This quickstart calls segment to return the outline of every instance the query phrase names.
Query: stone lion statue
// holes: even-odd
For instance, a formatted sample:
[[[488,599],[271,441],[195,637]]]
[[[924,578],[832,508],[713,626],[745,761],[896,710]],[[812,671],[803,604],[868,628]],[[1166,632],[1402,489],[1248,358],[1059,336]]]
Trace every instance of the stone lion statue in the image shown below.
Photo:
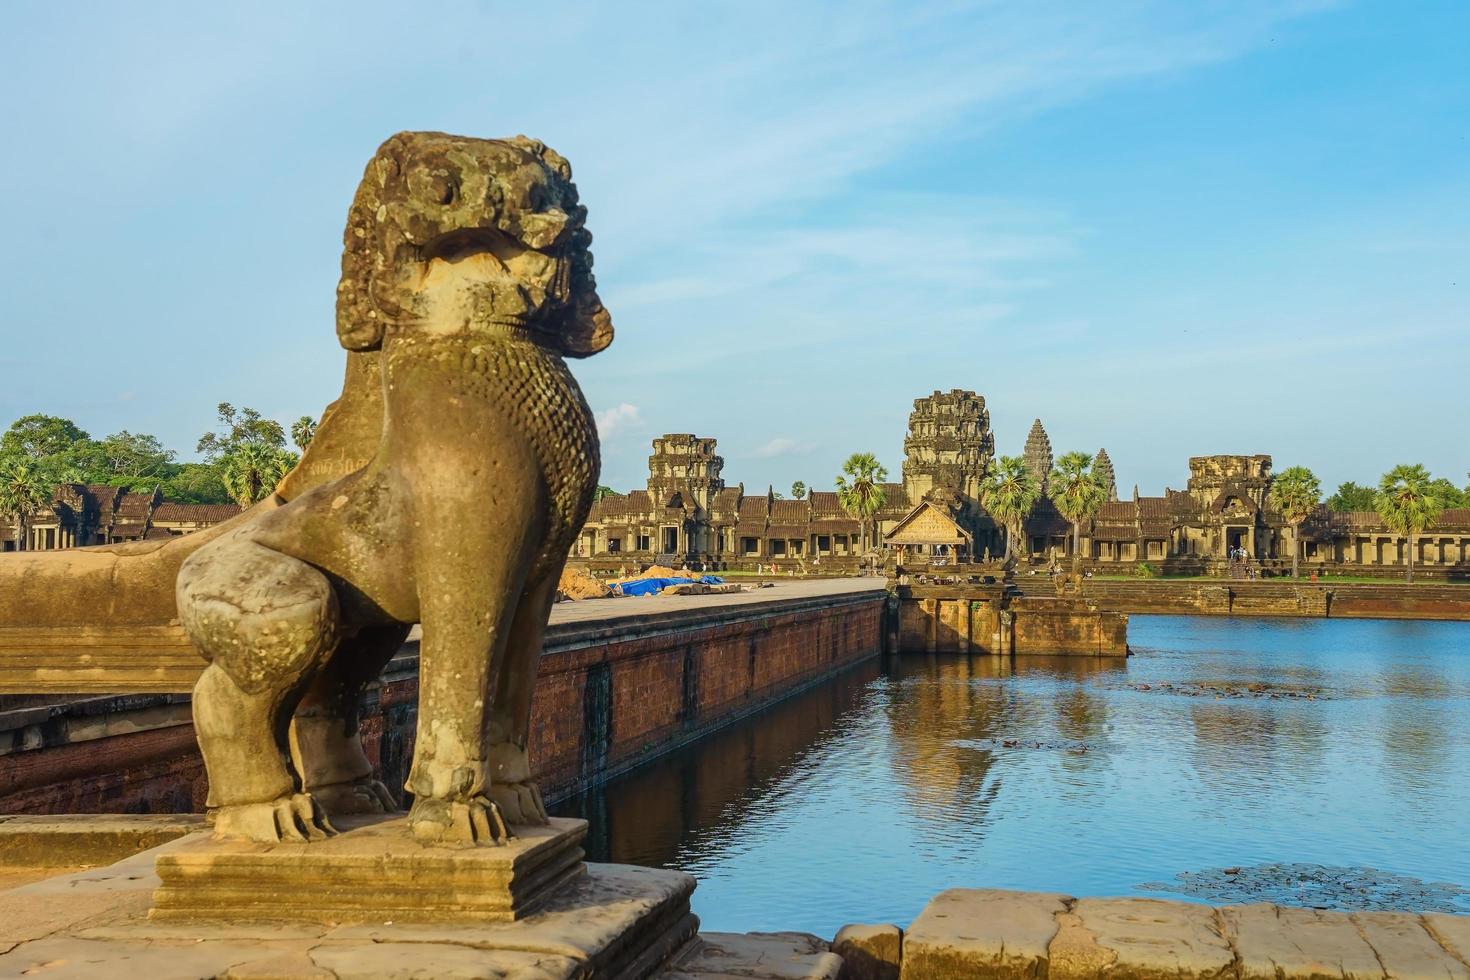
[[[327,815],[388,810],[393,800],[373,777],[356,730],[360,694],[400,646],[411,624],[422,623],[418,737],[407,787],[414,796],[408,824],[422,840],[493,844],[511,835],[507,824],[545,822],[546,814],[526,761],[529,712],[543,633],[564,559],[589,510],[599,468],[599,447],[591,413],[563,358],[589,356],[610,344],[613,326],[595,291],[584,214],[566,160],[536,141],[471,139],[436,133],[400,133],[384,143],[368,165],[348,217],[337,305],[337,333],[351,358],[344,397],[329,411],[313,448],[270,506],[255,508],[185,556],[175,582],[178,618],[208,664],[194,691],[194,712],[217,834],[266,841],[311,839],[332,832]],[[364,465],[326,479],[363,448],[370,430],[374,437]]]
[[[0,562],[0,625],[47,628],[159,626],[178,619],[208,662],[195,689],[194,708],[217,833],[261,840],[308,839],[330,832],[328,814],[382,811],[394,803],[373,778],[357,733],[359,695],[401,644],[411,624],[423,623],[419,735],[408,787],[415,795],[410,824],[423,839],[491,843],[510,834],[507,825],[546,819],[526,758],[530,702],[544,626],[565,555],[589,508],[599,466],[598,444],[587,406],[563,361],[605,349],[614,334],[591,273],[590,238],[566,160],[532,139],[471,140],[436,133],[402,133],[386,141],[369,164],[349,214],[337,304],[337,333],[348,354],[344,385],[298,465],[268,498],[229,522],[173,540],[7,555]]]

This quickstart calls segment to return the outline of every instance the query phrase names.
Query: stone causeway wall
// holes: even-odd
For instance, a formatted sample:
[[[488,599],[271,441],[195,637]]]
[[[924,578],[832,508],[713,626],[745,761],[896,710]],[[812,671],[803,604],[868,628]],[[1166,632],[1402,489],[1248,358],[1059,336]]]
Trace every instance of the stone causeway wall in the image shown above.
[[[825,594],[740,598],[742,603],[664,604],[667,600],[607,600],[616,615],[593,615],[590,603],[575,621],[554,623],[548,630],[534,698],[531,756],[538,780],[550,801],[586,788],[880,654],[886,593],[870,587]],[[85,697],[24,697],[0,710],[0,814],[201,812],[207,787],[194,733],[187,694]],[[412,755],[417,718],[418,644],[412,637],[365,698],[362,726],[365,748],[390,788],[402,787]]]
[[[852,980],[953,980],[968,978],[1075,980],[1087,978],[1202,980],[1327,980],[1435,978],[1454,980],[1470,979],[1470,916],[1384,912],[1329,912],[1263,903],[1220,907],[1146,898],[1078,898],[1057,894],[956,888],[937,895],[905,932],[892,925],[848,926],[834,939],[833,950],[844,958],[843,976]]]

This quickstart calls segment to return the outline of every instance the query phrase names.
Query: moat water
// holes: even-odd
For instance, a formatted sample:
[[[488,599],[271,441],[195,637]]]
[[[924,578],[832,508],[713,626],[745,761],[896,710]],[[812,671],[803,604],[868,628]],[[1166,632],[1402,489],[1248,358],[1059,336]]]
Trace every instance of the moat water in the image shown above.
[[[693,903],[707,930],[803,929],[827,937],[850,920],[909,922],[933,894],[948,887],[990,887],[1228,902],[1263,899],[1323,908],[1470,908],[1470,623],[1137,617],[1130,622],[1131,660],[904,656],[858,668],[556,809],[592,819],[590,859],[680,868],[700,879]]]

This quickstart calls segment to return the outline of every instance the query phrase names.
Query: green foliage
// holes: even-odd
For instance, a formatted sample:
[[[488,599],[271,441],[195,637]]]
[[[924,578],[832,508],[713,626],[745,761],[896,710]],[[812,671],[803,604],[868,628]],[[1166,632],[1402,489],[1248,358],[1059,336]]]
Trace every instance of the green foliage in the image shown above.
[[[1094,469],[1092,456],[1085,452],[1074,451],[1067,453],[1058,459],[1048,481],[1050,496],[1059,513],[1073,525],[1073,567],[1075,572],[1079,559],[1080,525],[1094,517],[1109,497],[1109,489],[1104,479]]]
[[[1029,472],[1021,456],[1000,456],[987,479],[982,496],[982,504],[990,515],[1007,529],[1006,557],[1011,557],[1016,551],[1015,545],[1022,538],[1024,521],[1041,497],[1040,485]]]
[[[1375,492],[1372,488],[1350,481],[1340,484],[1337,490],[1327,501],[1328,508],[1334,512],[1371,511],[1375,509],[1374,500]]]
[[[161,488],[167,500],[186,503],[223,503],[248,497],[260,499],[260,484],[268,484],[267,493],[298,458],[286,449],[285,433],[280,424],[247,407],[238,411],[227,402],[219,405],[220,432],[205,434],[198,448],[207,457],[204,463],[177,463],[175,451],[165,448],[155,436],[123,430],[96,441],[69,419],[35,414],[16,420],[0,437],[0,469],[9,470],[13,464],[25,464],[26,484],[41,487],[47,504],[60,483],[103,484],[140,492]],[[300,444],[308,444],[317,424],[305,415],[292,426],[292,436]],[[227,477],[235,490],[227,490]]]
[[[255,442],[244,442],[218,457],[220,478],[229,496],[242,507],[248,507],[267,497],[279,482],[297,462],[298,456],[284,449]]]
[[[1059,513],[1069,521],[1075,524],[1087,521],[1095,515],[1108,498],[1108,488],[1092,469],[1093,456],[1084,452],[1068,452],[1058,460],[1048,480],[1049,494]]]
[[[1301,526],[1320,504],[1321,492],[1320,482],[1310,469],[1302,466],[1294,466],[1281,471],[1272,481],[1270,492],[1271,500],[1288,523],[1299,532]],[[1292,552],[1292,578],[1298,577],[1300,544],[1294,537]]]
[[[1136,565],[1133,570],[1133,576],[1140,578],[1161,578],[1161,573],[1159,569],[1147,562],[1143,562]]]
[[[210,463],[244,445],[258,445],[281,450],[286,446],[286,434],[279,422],[263,417],[258,411],[247,407],[237,411],[229,402],[222,402],[217,407],[218,419],[223,432],[207,432],[197,441],[196,450]]]
[[[319,423],[309,415],[300,416],[291,426],[291,437],[298,450],[304,452],[313,438]]]
[[[172,473],[159,484],[166,500],[182,503],[229,503],[231,499],[221,478],[220,467],[204,463],[189,462],[175,466]]]
[[[0,438],[0,457],[20,456],[36,461],[65,454],[78,444],[90,441],[90,436],[68,419],[37,414],[23,417],[15,421]]]
[[[886,492],[882,486],[889,475],[873,453],[854,453],[843,463],[843,471],[834,480],[840,503],[847,512],[859,521],[864,539],[862,549],[867,551],[867,538],[873,519],[886,502]]]
[[[17,551],[24,548],[31,516],[51,503],[55,484],[42,470],[40,462],[17,453],[0,458],[0,515],[9,518],[15,525]]]
[[[1440,503],[1444,509],[1462,508],[1470,504],[1470,495],[1467,495],[1467,491],[1456,487],[1450,480],[1443,478],[1433,479],[1430,485],[1432,494]]]
[[[617,493],[611,487],[599,484],[596,488],[593,496],[594,502],[602,500],[605,497]]]
[[[94,444],[90,454],[93,458],[92,475],[100,478],[96,481],[119,485],[126,485],[133,489],[156,485],[171,473],[171,464],[175,455],[174,451],[166,449],[155,436],[143,434],[135,434],[122,430]]]
[[[807,491],[807,487],[803,481],[797,480],[791,485],[791,498],[798,500],[806,499]]]
[[[1321,492],[1320,482],[1310,469],[1302,466],[1293,466],[1282,471],[1271,481],[1270,498],[1284,518],[1293,525],[1301,525],[1320,505]]]
[[[1390,529],[1407,537],[1409,544],[1405,579],[1412,583],[1415,537],[1436,520],[1445,507],[1434,494],[1433,482],[1427,469],[1419,464],[1402,464],[1395,467],[1381,478],[1375,501],[1375,509]]]

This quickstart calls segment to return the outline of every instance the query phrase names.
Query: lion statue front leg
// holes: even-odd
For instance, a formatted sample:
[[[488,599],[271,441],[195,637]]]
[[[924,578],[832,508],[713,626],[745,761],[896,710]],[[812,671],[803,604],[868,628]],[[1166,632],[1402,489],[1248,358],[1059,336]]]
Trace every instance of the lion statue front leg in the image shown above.
[[[491,796],[508,822],[514,825],[545,825],[549,818],[539,790],[531,778],[528,750],[531,711],[538,661],[542,653],[545,630],[564,561],[557,561],[551,569],[539,571],[537,580],[524,591],[518,604],[496,690],[495,702],[489,721],[489,744],[487,752],[492,772]]]
[[[509,825],[524,813],[496,784],[487,744],[493,710],[514,653],[513,639],[522,597],[543,541],[545,499],[528,447],[518,446],[519,436],[505,432],[499,442],[503,449],[497,484],[483,495],[499,505],[493,514],[480,516],[474,533],[465,533],[464,502],[438,493],[414,499],[413,510],[420,529],[412,544],[421,618],[419,718],[414,757],[407,786],[415,798],[408,818],[413,835],[421,841],[466,844],[497,844],[513,836]],[[440,457],[422,465],[439,467],[435,485],[455,485],[457,475],[441,471],[457,465]],[[517,461],[517,448],[528,457]]]
[[[274,552],[238,532],[202,547],[182,564],[175,586],[181,624],[209,664],[195,686],[193,704],[196,732],[209,778],[209,805],[217,837],[242,837],[267,843],[319,839],[334,832],[325,814],[291,770],[288,731],[291,716],[309,679],[336,647],[339,614],[336,596],[326,578],[305,562]]]

